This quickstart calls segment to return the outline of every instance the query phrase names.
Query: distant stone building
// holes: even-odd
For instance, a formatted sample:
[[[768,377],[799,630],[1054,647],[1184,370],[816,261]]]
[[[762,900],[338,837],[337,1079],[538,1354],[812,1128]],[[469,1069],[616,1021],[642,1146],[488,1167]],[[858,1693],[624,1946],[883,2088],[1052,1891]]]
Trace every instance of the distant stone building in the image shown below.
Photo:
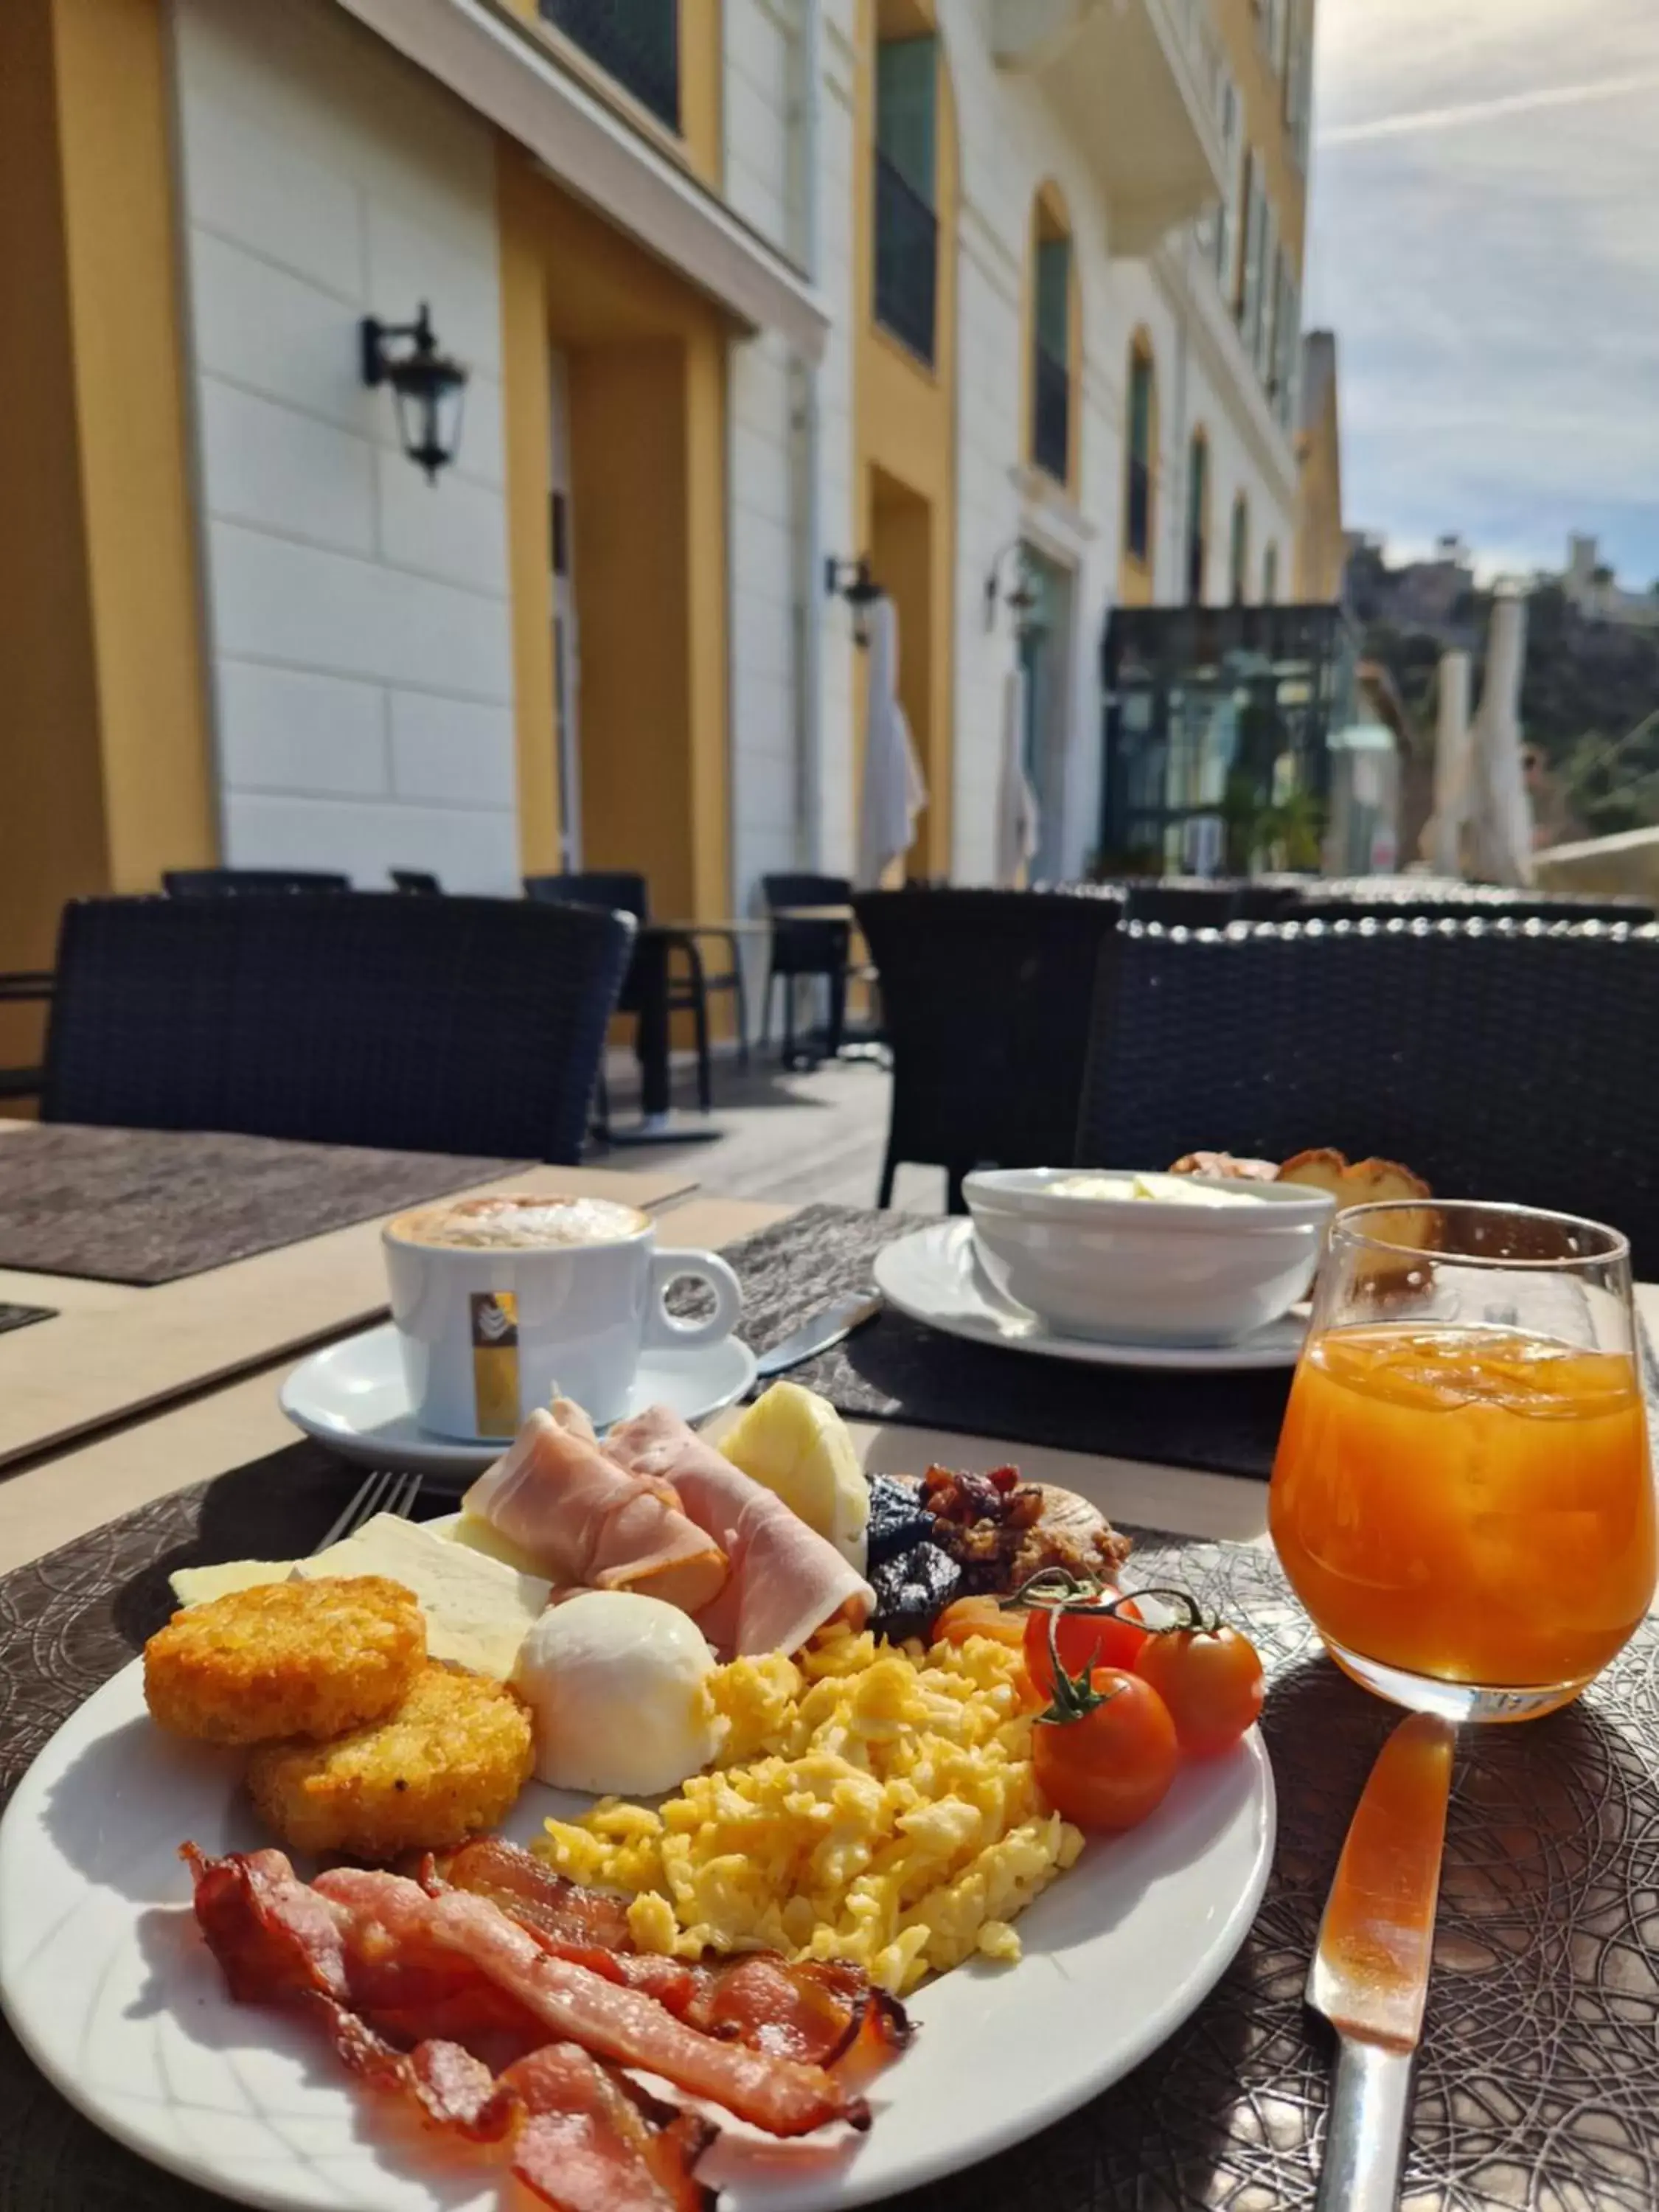
[[[1431,558],[1392,566],[1387,562],[1380,538],[1349,533],[1345,595],[1351,612],[1361,624],[1384,623],[1401,629],[1429,633],[1449,646],[1468,646],[1472,641],[1475,582],[1473,554],[1465,543],[1453,533],[1440,537]]]
[[[1570,604],[1584,617],[1626,628],[1659,630],[1659,590],[1644,592],[1632,592],[1620,586],[1611,568],[1600,562],[1597,540],[1594,535],[1573,534],[1569,538],[1567,567],[1559,580]]]

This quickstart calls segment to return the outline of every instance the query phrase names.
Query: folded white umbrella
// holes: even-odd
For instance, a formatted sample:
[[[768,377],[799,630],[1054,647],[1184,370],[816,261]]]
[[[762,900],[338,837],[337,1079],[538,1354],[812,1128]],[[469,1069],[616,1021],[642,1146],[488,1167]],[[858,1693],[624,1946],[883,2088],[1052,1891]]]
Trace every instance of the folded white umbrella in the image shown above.
[[[1436,875],[1453,878],[1462,874],[1462,836],[1470,803],[1469,715],[1470,657],[1466,652],[1449,650],[1442,655],[1438,670],[1438,708],[1434,761],[1434,811],[1423,833],[1419,854]]]
[[[890,600],[884,597],[872,603],[867,616],[866,692],[866,739],[858,832],[856,882],[860,888],[878,888],[886,868],[909,852],[916,819],[928,797],[907,720],[897,696],[898,642],[896,617]]]
[[[1526,611],[1524,598],[1505,593],[1494,600],[1480,702],[1470,734],[1471,801],[1468,816],[1469,854],[1473,872],[1482,880],[1524,887],[1532,884],[1534,820],[1522,766],[1519,708],[1525,657]]]
[[[994,864],[995,883],[1002,886],[1018,887],[1038,847],[1040,823],[1038,803],[1026,771],[1024,756],[1028,677],[1024,666],[1017,663],[1005,678],[1001,755],[997,799]]]

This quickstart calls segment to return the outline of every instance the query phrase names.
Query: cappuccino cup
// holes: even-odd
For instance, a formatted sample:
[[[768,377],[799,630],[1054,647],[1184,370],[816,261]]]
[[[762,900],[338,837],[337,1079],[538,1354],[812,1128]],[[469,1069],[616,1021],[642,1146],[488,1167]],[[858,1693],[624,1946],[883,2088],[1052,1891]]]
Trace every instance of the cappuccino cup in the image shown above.
[[[510,1439],[530,1413],[560,1395],[574,1400],[601,1426],[623,1414],[642,1352],[647,1348],[691,1349],[727,1338],[741,1313],[741,1291],[736,1275],[718,1255],[702,1249],[656,1249],[653,1224],[644,1212],[606,1199],[509,1194],[426,1205],[396,1217],[383,1231],[392,1306],[413,1409],[421,1425],[438,1436],[462,1441]],[[714,1295],[714,1310],[706,1320],[678,1321],[665,1308],[669,1287],[682,1279],[700,1282]]]

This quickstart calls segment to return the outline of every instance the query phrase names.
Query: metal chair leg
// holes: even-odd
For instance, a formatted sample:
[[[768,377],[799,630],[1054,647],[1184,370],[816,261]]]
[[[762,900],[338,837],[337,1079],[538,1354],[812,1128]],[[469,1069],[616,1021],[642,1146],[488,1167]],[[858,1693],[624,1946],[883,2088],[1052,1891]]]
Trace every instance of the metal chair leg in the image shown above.
[[[744,981],[740,956],[733,960],[734,994],[738,1038],[738,1064],[741,1071],[745,1073],[749,1070],[750,1056],[747,1023],[747,1006]]]
[[[829,1009],[827,1036],[827,1057],[833,1061],[839,1054],[843,1039],[847,991],[847,972],[844,969],[833,971],[828,978]]]
[[[878,1187],[877,1203],[878,1208],[885,1210],[891,1206],[896,1171],[897,1163],[890,1143],[884,1161]]]
[[[784,1030],[782,1048],[782,1065],[787,1068],[793,1068],[796,1063],[794,1022],[795,1010],[795,979],[792,975],[783,977],[784,989]]]

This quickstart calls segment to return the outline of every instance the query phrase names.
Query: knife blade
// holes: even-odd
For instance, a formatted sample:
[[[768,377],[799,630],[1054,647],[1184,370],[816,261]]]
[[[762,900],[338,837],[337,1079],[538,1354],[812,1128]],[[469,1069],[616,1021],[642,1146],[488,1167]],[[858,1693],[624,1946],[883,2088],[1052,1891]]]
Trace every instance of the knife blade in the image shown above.
[[[774,1376],[836,1346],[879,1313],[884,1301],[878,1291],[842,1299],[823,1309],[757,1359],[757,1376],[764,1378]]]
[[[1392,2212],[1397,2203],[1413,2055],[1419,2041],[1429,1977],[1455,1739],[1452,1725],[1433,1715],[1416,1714],[1396,1727],[1375,1763],[1344,1844],[1308,1978],[1306,2001],[1338,2030],[1339,2054],[1316,2212]]]

